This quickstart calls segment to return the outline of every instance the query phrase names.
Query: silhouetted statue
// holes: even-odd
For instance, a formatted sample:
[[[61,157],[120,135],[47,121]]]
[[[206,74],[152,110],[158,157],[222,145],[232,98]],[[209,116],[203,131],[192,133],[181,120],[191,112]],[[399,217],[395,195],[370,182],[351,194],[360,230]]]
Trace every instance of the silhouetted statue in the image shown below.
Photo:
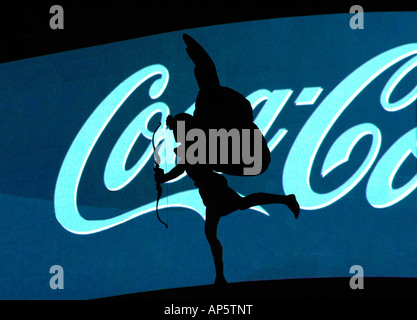
[[[210,246],[215,265],[216,275],[214,284],[216,288],[224,286],[227,282],[224,276],[223,269],[222,246],[217,236],[217,229],[220,218],[238,210],[244,210],[256,205],[275,204],[284,204],[291,210],[295,218],[298,218],[300,207],[294,195],[281,195],[266,193],[255,193],[243,197],[230,188],[226,179],[223,175],[214,171],[242,175],[242,164],[219,166],[215,164],[203,163],[190,164],[186,159],[177,159],[177,165],[169,172],[165,174],[162,169],[155,169],[155,180],[161,184],[176,178],[185,171],[198,189],[203,202],[206,207],[205,224],[205,234]],[[200,45],[188,35],[184,35],[184,40],[187,45],[187,51],[195,65],[195,76],[200,89],[196,102],[196,107],[194,115],[183,113],[179,114],[174,117],[168,116],[166,121],[167,127],[173,131],[176,141],[181,144],[175,151],[178,156],[178,148],[186,149],[194,142],[180,139],[177,125],[181,122],[184,127],[185,132],[197,128],[203,130],[208,134],[208,129],[219,128],[257,128],[253,123],[252,109],[249,101],[240,94],[231,89],[220,86],[214,64],[208,55]],[[262,153],[266,155],[266,166],[262,168],[263,173],[270,162],[269,150],[265,151],[263,147]],[[266,143],[263,138],[263,143],[267,149]]]
[[[187,46],[186,50],[191,59],[195,63],[194,73],[200,90],[197,96],[195,105],[194,118],[194,125],[199,128],[207,132],[210,129],[218,129],[223,128],[227,130],[233,129],[237,129],[241,132],[244,129],[250,129],[253,134],[254,129],[260,130],[253,121],[253,110],[249,101],[241,94],[232,89],[220,85],[215,65],[210,57],[204,49],[192,38],[184,33],[183,38]],[[211,166],[214,170],[232,175],[242,176],[244,168],[250,166],[243,163],[236,165],[230,164],[224,165],[219,163]],[[260,171],[254,175],[258,175],[264,172],[268,168],[270,161],[270,152],[265,139],[262,134],[262,166]],[[254,141],[252,133],[252,143]]]

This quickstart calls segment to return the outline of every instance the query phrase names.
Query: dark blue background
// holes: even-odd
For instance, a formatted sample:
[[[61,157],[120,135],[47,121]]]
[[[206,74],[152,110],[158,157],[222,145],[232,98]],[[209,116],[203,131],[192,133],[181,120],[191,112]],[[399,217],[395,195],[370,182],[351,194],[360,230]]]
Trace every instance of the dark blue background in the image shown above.
[[[1,223],[0,228],[0,298],[47,299],[73,298],[77,299],[92,298],[165,288],[210,284],[214,279],[214,268],[209,248],[204,236],[204,222],[199,215],[190,210],[175,208],[161,210],[161,215],[171,227],[164,229],[152,214],[147,214],[100,233],[82,236],[67,231],[56,221],[53,204],[54,188],[62,161],[80,128],[102,100],[121,82],[135,72],[151,64],[163,64],[170,72],[169,86],[157,101],[164,101],[174,115],[185,110],[195,101],[198,88],[194,79],[192,63],[186,54],[181,31],[13,62],[0,65],[0,147],[1,153],[0,176]],[[188,30],[189,34],[202,44],[215,61],[221,82],[246,96],[259,89],[293,89],[293,94],[267,135],[268,141],[279,128],[288,128],[288,133],[273,152],[271,166],[265,174],[257,177],[229,177],[229,184],[240,193],[265,192],[283,193],[281,178],[286,157],[298,133],[312,112],[332,89],[360,65],[386,50],[417,41],[416,13],[366,13],[364,30],[353,30],[348,26],[351,15],[343,14],[258,21]],[[224,247],[225,274],[229,281],[312,277],[349,276],[350,265],[362,265],[366,276],[394,276],[413,277],[417,276],[415,192],[392,207],[377,210],[370,206],[364,194],[369,173],[348,195],[326,208],[314,211],[302,211],[296,222],[285,207],[270,205],[263,207],[270,213],[269,217],[251,210],[231,214],[221,221],[219,235]],[[84,170],[78,195],[80,210],[86,218],[97,219],[113,216],[155,200],[152,162],[148,164],[127,187],[117,192],[108,192],[103,183],[104,167],[115,142],[132,119],[152,102],[148,96],[148,83],[132,94],[100,138]],[[412,106],[395,113],[387,113],[379,104],[380,93],[391,75],[399,68],[397,64],[373,81],[345,112],[330,134],[332,138],[325,141],[313,167],[312,187],[319,192],[326,192],[344,182],[363,160],[371,142],[365,138],[356,146],[349,161],[324,179],[319,179],[321,166],[332,142],[354,124],[373,122],[382,132],[382,144],[378,159],[403,134],[416,126],[416,109]],[[295,106],[294,101],[304,87],[322,86],[323,92],[314,106]],[[49,268],[56,264],[64,268],[65,290],[51,290]],[[416,162],[410,158],[401,169],[397,182],[399,186],[415,174]],[[414,70],[391,97],[401,97],[415,86],[417,76]],[[186,177],[181,182],[164,187],[164,194],[172,194],[193,188],[191,181]],[[138,143],[128,162],[133,163],[145,148]]]

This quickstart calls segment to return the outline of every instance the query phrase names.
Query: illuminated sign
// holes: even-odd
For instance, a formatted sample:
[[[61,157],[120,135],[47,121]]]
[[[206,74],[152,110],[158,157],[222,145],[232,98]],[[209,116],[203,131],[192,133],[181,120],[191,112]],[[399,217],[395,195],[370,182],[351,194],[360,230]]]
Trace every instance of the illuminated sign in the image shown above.
[[[349,277],[351,266],[362,266],[365,276],[417,277],[416,231],[417,145],[416,105],[417,95],[417,15],[413,12],[397,13],[367,13],[364,29],[351,29],[349,14],[326,15],[264,20],[179,31],[13,62],[0,65],[0,99],[5,116],[0,118],[2,160],[0,188],[2,221],[0,271],[0,298],[93,298],[168,288],[212,284],[214,276],[211,254],[204,235],[205,207],[194,184],[185,174],[164,185],[158,212],[170,227],[166,230],[154,216],[157,193],[155,189],[152,137],[158,122],[163,123],[154,135],[161,160],[160,166],[166,173],[176,165],[174,136],[164,125],[168,115],[193,112],[198,89],[191,63],[181,36],[185,31],[200,42],[215,62],[221,84],[242,94],[252,104],[254,121],[266,139],[272,155],[268,170],[257,176],[226,176],[230,186],[243,196],[257,191],[296,195],[302,209],[297,220],[280,205],[266,205],[234,213],[222,219],[218,231],[224,250],[225,275],[229,282],[278,279],[331,277]]]
[[[310,175],[315,156],[323,140],[337,120],[358,94],[379,75],[391,66],[409,57],[414,56],[393,75],[383,89],[381,95],[381,106],[388,112],[396,112],[411,105],[417,98],[417,87],[395,103],[389,102],[390,95],[398,84],[417,64],[417,42],[391,49],[366,62],[337,85],[320,104],[299,133],[289,153],[283,172],[283,186],[287,194],[296,194],[302,209],[315,210],[326,207],[348,194],[363,178],[376,160],[381,146],[382,135],[377,126],[371,123],[358,124],[344,132],[334,143],[326,155],[321,174],[324,177],[336,168],[349,160],[350,153],[360,139],[368,135],[372,136],[372,143],[364,161],[353,175],[339,187],[328,193],[316,193],[310,186]],[[110,219],[93,221],[86,221],[77,209],[77,191],[82,172],[94,145],[109,122],[132,92],[148,79],[153,79],[149,94],[151,99],[158,99],[167,87],[169,76],[168,70],[163,65],[153,65],[140,70],[124,81],[107,96],[86,122],[73,143],[65,159],[58,178],[55,195],[55,208],[58,221],[68,230],[75,233],[94,233],[114,226],[155,209],[153,202]],[[162,123],[170,113],[169,107],[163,102],[156,102],[144,109],[129,125],[116,143],[109,157],[104,174],[104,181],[107,188],[112,191],[120,190],[134,179],[140,172],[153,153],[151,142],[137,164],[126,171],[126,161],[133,146],[141,134],[150,140],[153,132],[147,126],[153,116],[161,116]],[[392,182],[398,169],[408,156],[412,154],[417,158],[417,129],[413,128],[397,140],[376,165],[369,179],[366,191],[368,201],[374,208],[390,207],[408,195],[417,187],[417,173],[401,188],[392,188]],[[270,92],[265,89],[260,89],[247,97],[254,109],[262,100],[267,100],[255,121],[265,135],[284,106],[293,91],[289,89]],[[172,207],[178,206],[193,209],[203,217],[205,213],[196,189],[169,195]],[[295,104],[302,105],[313,104],[323,90],[319,88],[305,88],[297,98]],[[272,152],[286,133],[286,129],[280,129],[268,144]],[[169,138],[165,138],[167,159],[174,159],[173,151],[174,143],[172,133]],[[161,129],[157,136],[159,140],[164,137]]]

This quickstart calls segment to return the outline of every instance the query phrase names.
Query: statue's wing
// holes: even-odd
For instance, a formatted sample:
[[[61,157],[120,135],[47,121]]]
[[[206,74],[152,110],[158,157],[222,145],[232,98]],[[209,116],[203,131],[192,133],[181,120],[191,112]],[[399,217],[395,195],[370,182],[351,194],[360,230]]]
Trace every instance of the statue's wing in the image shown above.
[[[206,51],[202,48],[200,44],[187,34],[183,34],[184,41],[187,46],[186,50],[189,56],[195,65],[194,71],[197,82],[199,86],[200,90],[208,89],[219,86],[219,80],[217,74],[216,68],[214,63]]]

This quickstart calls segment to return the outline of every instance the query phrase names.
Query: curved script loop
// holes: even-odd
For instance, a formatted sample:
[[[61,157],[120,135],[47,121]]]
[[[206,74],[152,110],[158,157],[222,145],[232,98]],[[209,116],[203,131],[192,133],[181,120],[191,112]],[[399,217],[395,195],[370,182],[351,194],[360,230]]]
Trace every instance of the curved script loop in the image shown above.
[[[344,196],[357,185],[371,167],[379,150],[380,136],[373,126],[364,124],[363,129],[374,137],[372,145],[367,157],[360,167],[348,180],[335,190],[324,194],[315,192],[310,185],[310,176],[314,160],[323,141],[333,125],[359,93],[363,91],[374,79],[391,66],[400,61],[417,53],[417,44],[407,44],[387,51],[366,62],[347,77],[332,91],[327,96],[313,113],[306,123],[297,137],[289,153],[284,167],[283,178],[283,186],[286,194],[295,193],[302,209],[315,210],[328,206]],[[349,138],[345,136],[345,140],[356,141],[356,135],[363,133],[351,132]],[[306,156],[307,154],[309,161],[296,161]],[[408,100],[409,104],[414,100]],[[411,70],[408,65],[407,70]]]
[[[77,192],[82,173],[88,159],[99,137],[112,118],[125,101],[142,83],[155,76],[160,76],[160,78],[155,80],[149,90],[149,94],[152,99],[157,99],[164,91],[168,83],[169,77],[168,69],[161,65],[153,65],[144,68],[135,73],[120,84],[101,102],[85,123],[74,140],[62,164],[58,177],[55,190],[54,202],[56,218],[63,227],[69,231],[79,234],[87,234],[101,231],[122,223],[135,217],[154,210],[155,204],[152,206],[146,205],[118,216],[112,218],[101,220],[87,220],[82,217],[78,209],[77,200]]]

